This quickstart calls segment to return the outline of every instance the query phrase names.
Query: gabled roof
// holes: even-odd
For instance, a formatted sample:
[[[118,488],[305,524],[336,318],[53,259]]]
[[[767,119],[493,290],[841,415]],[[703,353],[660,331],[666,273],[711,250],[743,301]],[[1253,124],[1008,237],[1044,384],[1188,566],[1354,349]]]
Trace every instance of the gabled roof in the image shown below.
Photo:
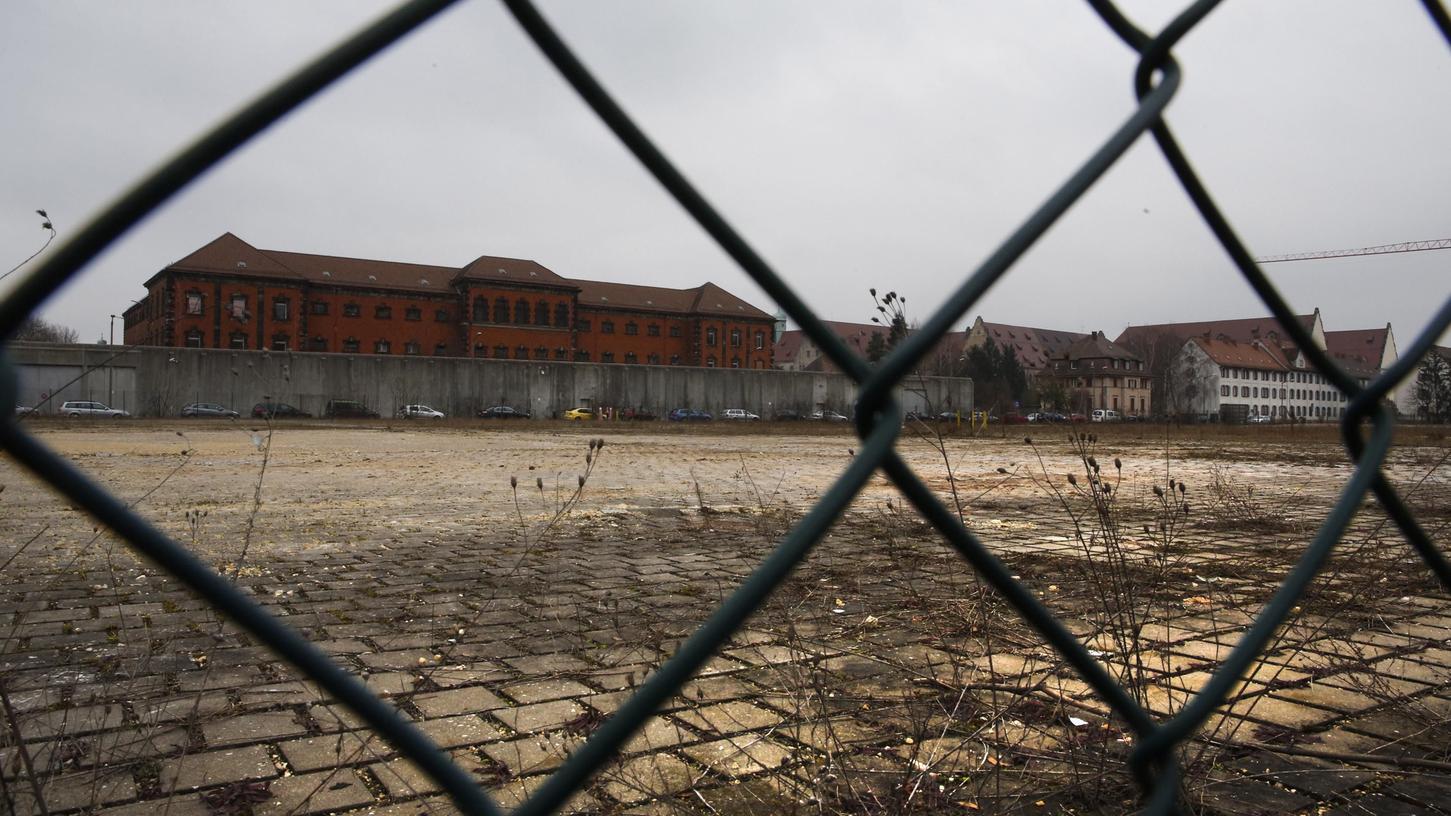
[[[1382,328],[1325,332],[1327,350],[1348,372],[1364,378],[1372,377],[1381,370],[1382,362],[1386,360],[1387,345],[1392,345],[1391,328],[1388,324]]]
[[[577,289],[576,283],[566,279],[535,261],[491,256],[480,256],[457,272],[457,278],[469,280],[483,280],[508,283]]]
[[[1147,342],[1159,335],[1167,334],[1182,340],[1207,334],[1211,337],[1224,336],[1243,343],[1258,339],[1269,341],[1272,335],[1281,343],[1290,343],[1290,337],[1282,325],[1272,316],[1254,318],[1129,326],[1114,341],[1123,345],[1132,345],[1137,342]],[[1316,314],[1296,316],[1307,332],[1313,330]]]
[[[1051,359],[1061,355],[1071,344],[1088,336],[1083,333],[1020,326],[982,321],[979,316],[978,320],[986,338],[991,340],[1001,347],[1011,347],[1019,363],[1027,370],[1041,370],[1047,368]]]
[[[1288,368],[1283,356],[1269,344],[1259,341],[1241,342],[1223,334],[1206,337],[1202,335],[1193,336],[1188,342],[1196,343],[1217,365],[1264,370],[1282,370]]]
[[[1061,354],[1055,356],[1054,359],[1067,359],[1073,361],[1085,359],[1115,359],[1142,362],[1142,357],[1125,347],[1107,339],[1101,332],[1094,331],[1067,346]]]
[[[697,294],[692,309],[698,313],[740,318],[775,319],[774,317],[716,285],[708,281],[695,289]]]
[[[451,282],[457,273],[455,268],[448,267],[269,250],[265,250],[266,254],[304,279],[315,283],[351,286],[378,287],[445,293],[451,292]]]
[[[569,282],[579,287],[578,302],[580,307],[613,308],[688,314],[696,297],[696,290],[648,286],[601,281],[575,279]]]
[[[501,282],[579,292],[579,305],[763,320],[774,320],[773,316],[711,282],[687,289],[567,279],[535,261],[482,255],[462,268],[258,249],[228,232],[153,276],[145,284],[149,286],[165,271],[175,271],[269,277],[324,284],[450,294],[459,280]]]
[[[227,274],[298,279],[298,274],[267,254],[244,241],[231,233],[227,232],[195,251],[170,265],[166,269],[214,274]]]

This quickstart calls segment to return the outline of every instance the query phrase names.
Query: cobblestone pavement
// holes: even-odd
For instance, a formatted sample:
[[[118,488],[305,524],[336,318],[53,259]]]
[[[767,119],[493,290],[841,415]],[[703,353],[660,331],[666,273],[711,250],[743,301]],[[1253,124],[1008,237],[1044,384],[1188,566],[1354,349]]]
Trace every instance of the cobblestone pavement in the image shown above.
[[[40,428],[43,436],[208,559],[396,705],[506,804],[518,803],[693,630],[845,465],[854,441],[845,433],[611,430],[577,505],[567,503],[585,467],[588,435],[571,428],[284,427],[132,425]],[[648,813],[1125,812],[1134,806],[1123,762],[1133,739],[1056,656],[877,482],[771,602],[570,806],[574,811]],[[48,812],[270,814],[452,812],[431,783],[307,681],[6,463],[0,597],[7,626],[0,666],[8,732],[0,743],[5,799],[16,813]],[[1256,436],[1118,429],[1089,449],[1068,444],[1063,429],[1039,431],[1044,440],[949,438],[946,455],[919,441],[903,444],[908,456],[1001,556],[1156,714],[1172,714],[1201,685],[1285,572],[1349,472],[1328,434]],[[1451,799],[1451,605],[1369,504],[1328,569],[1234,701],[1183,754],[1191,769],[1185,800],[1208,813],[1433,813]],[[1443,440],[1398,448],[1388,469],[1439,541],[1451,512],[1451,475]],[[1082,491],[1091,454],[1114,485],[1108,523]]]

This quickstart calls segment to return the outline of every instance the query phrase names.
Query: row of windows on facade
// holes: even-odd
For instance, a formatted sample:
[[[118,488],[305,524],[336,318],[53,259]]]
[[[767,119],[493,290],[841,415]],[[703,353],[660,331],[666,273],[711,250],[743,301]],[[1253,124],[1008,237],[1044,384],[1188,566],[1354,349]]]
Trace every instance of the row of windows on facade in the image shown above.
[[[705,331],[704,345],[713,347],[721,344],[721,335],[716,327],[708,327]],[[743,335],[740,329],[731,329],[728,334],[728,346],[735,348],[741,348],[743,344]],[[755,331],[753,339],[753,347],[758,350],[765,349],[765,331]],[[600,334],[615,334],[615,323],[610,320],[602,320],[600,324]],[[639,325],[633,321],[624,324],[623,331],[624,335],[634,336],[639,334]],[[646,335],[652,337],[658,337],[661,333],[659,324],[646,324]],[[581,319],[577,321],[577,329],[582,332],[590,332],[592,328],[591,320]],[[672,324],[669,328],[669,336],[678,338],[681,334],[680,327]]]
[[[1303,389],[1229,385],[1221,385],[1221,397],[1241,397],[1310,400],[1344,402],[1344,396],[1337,391]]]
[[[569,352],[560,346],[552,351],[541,345],[532,350],[522,344],[511,350],[507,345],[496,345],[491,349],[484,345],[475,345],[474,352],[476,357],[493,357],[497,359],[536,360],[568,360]],[[286,334],[274,334],[269,349],[277,351],[291,350],[291,337]],[[199,329],[186,332],[184,346],[191,348],[203,348],[204,335]],[[229,338],[230,349],[244,350],[248,348],[248,336],[241,332],[232,332]],[[349,337],[342,341],[340,350],[344,353],[361,353],[362,345],[358,338]],[[306,342],[306,351],[329,352],[327,339],[315,337]],[[373,354],[392,354],[391,341],[380,339],[373,342]],[[423,347],[416,341],[404,342],[403,351],[404,355],[421,355]],[[573,356],[575,361],[587,363],[590,359],[590,352],[576,349]],[[661,365],[663,358],[658,353],[646,354],[646,365]],[[622,357],[623,363],[636,364],[640,361],[636,352],[625,352]],[[447,356],[447,343],[437,343],[433,350],[434,356]],[[609,363],[617,362],[614,352],[602,352],[600,362]],[[730,359],[730,368],[741,368],[741,357],[735,356]],[[717,367],[717,358],[708,355],[705,362],[706,367]],[[680,355],[670,355],[669,365],[681,365]]]
[[[1274,406],[1262,404],[1249,406],[1251,414],[1257,413],[1274,417],[1287,418],[1292,416],[1299,418],[1307,417],[1323,419],[1335,419],[1341,416],[1343,409],[1337,407],[1296,405],[1292,406],[1282,405]]]
[[[1096,361],[1089,361],[1086,367],[1091,368],[1107,368],[1129,370],[1143,370],[1144,362],[1113,359],[1110,365],[1101,365]],[[1079,360],[1069,360],[1069,368],[1076,371],[1079,367]],[[1055,362],[1055,368],[1060,365]]]
[[[1230,367],[1220,367],[1221,378],[1228,379],[1259,380],[1285,382],[1296,382],[1310,384],[1325,384],[1323,376],[1317,373],[1306,372],[1263,371],[1252,369],[1246,369]]]
[[[1080,388],[1099,387],[1120,387],[1119,377],[1091,377],[1089,378],[1068,379],[1067,382]],[[1142,387],[1139,378],[1125,378],[1123,387],[1130,389],[1135,389],[1147,386],[1146,382]]]
[[[554,320],[550,321],[550,303],[539,301],[534,310],[534,321],[530,321],[530,303],[521,299],[513,303],[513,324],[566,327],[569,322],[569,307],[565,302],[554,305]],[[205,313],[203,293],[193,291],[186,294],[186,314],[199,316]],[[509,324],[510,302],[501,296],[493,302],[493,323]],[[233,294],[228,311],[234,318],[247,319],[247,295]],[[290,298],[278,297],[273,299],[272,316],[274,320],[287,321],[290,315]],[[488,302],[479,297],[474,303],[473,318],[476,323],[488,323]],[[316,300],[309,302],[309,312],[314,315],[328,315],[329,302]],[[392,306],[385,304],[375,306],[374,315],[375,319],[392,319]],[[343,317],[361,317],[361,308],[357,303],[343,304]],[[416,306],[408,306],[404,312],[404,320],[422,320],[422,309]],[[712,327],[706,329],[705,346],[719,345],[719,331]],[[740,348],[743,342],[741,330],[733,329],[729,333],[729,346]],[[623,325],[624,335],[639,335],[639,324],[631,320]],[[754,349],[765,349],[765,332],[756,331],[753,338]],[[615,326],[612,320],[602,320],[600,327],[601,334],[614,334]],[[646,324],[646,336],[657,337],[662,334],[659,324]],[[591,320],[579,319],[575,327],[582,332],[591,332]],[[435,321],[447,323],[450,314],[444,308],[435,311]],[[668,328],[670,337],[681,336],[680,327],[673,325]]]
[[[227,314],[243,321],[249,317],[248,296],[234,293],[228,304]],[[185,300],[185,314],[193,316],[205,315],[205,296],[198,292],[187,292]],[[291,299],[277,296],[272,302],[272,319],[280,321],[289,320],[291,315]],[[307,302],[310,314],[324,316],[330,314],[330,305],[327,301],[316,300]],[[404,309],[404,320],[422,321],[423,312],[421,307],[410,305]],[[362,317],[361,305],[354,303],[345,303],[341,309],[344,317]],[[387,304],[380,304],[374,307],[374,317],[378,319],[392,319],[392,307]],[[447,309],[437,309],[434,314],[436,322],[447,322],[451,319]]]

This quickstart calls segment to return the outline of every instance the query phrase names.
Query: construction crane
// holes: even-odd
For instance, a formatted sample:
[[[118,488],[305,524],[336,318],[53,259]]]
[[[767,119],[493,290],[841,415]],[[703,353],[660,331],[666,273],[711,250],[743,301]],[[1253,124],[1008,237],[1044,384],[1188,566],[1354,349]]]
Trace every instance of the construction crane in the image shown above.
[[[1260,257],[1255,259],[1256,263],[1263,264],[1307,260],[1425,251],[1451,249],[1451,239],[1439,239],[1425,241],[1407,242],[1351,249],[1316,251]]]

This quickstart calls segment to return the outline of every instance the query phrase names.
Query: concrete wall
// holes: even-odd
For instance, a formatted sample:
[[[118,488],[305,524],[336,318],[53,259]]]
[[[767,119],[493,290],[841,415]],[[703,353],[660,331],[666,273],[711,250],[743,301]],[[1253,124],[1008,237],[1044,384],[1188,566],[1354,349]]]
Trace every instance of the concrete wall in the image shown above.
[[[8,350],[19,371],[21,404],[35,406],[46,394],[53,395],[43,411],[54,414],[65,399],[89,399],[146,416],[173,416],[189,402],[218,402],[245,414],[263,399],[286,402],[321,416],[328,399],[356,399],[388,417],[402,404],[424,403],[453,416],[467,416],[490,405],[511,405],[545,418],[575,407],[644,408],[662,416],[673,408],[686,407],[716,411],[742,407],[768,418],[783,408],[805,413],[822,407],[851,415],[856,385],[844,375],[780,371],[447,358],[81,345],[20,344]],[[897,393],[904,410],[969,410],[972,405],[972,381],[958,378],[924,378]]]

